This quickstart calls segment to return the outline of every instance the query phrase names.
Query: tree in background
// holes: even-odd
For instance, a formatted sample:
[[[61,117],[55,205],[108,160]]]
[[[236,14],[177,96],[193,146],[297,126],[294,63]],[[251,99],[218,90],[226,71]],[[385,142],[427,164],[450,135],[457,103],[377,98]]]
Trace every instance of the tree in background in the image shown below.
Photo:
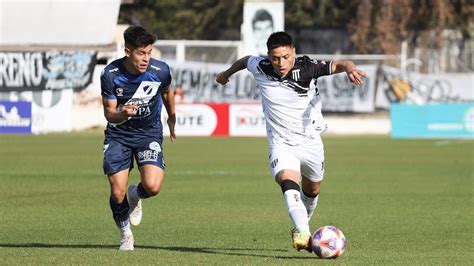
[[[401,41],[408,40],[413,44],[440,49],[443,43],[443,31],[447,29],[456,30],[461,32],[465,38],[470,38],[469,27],[474,21],[474,4],[469,0],[421,0],[417,1],[411,0],[359,0],[357,4],[357,9],[356,17],[351,19],[348,28],[351,33],[351,39],[359,52],[366,53],[380,53],[393,54],[400,53]]]
[[[347,30],[354,47],[355,53],[375,53],[396,54],[400,53],[400,44],[405,40],[416,46],[424,46],[439,49],[443,44],[443,31],[449,29],[461,32],[463,40],[471,38],[474,24],[474,5],[473,0],[321,0],[286,0],[285,5],[285,26],[286,30],[298,33],[302,29],[320,29],[335,28]],[[201,0],[197,1],[189,0],[136,0],[131,4],[125,4],[120,8],[119,23],[134,24],[140,24],[148,28],[161,39],[171,39],[240,40],[240,29],[243,19],[243,0],[228,1],[224,0]]]
[[[293,1],[285,1],[285,28],[292,30],[296,30],[299,28],[345,28],[350,19],[353,17],[353,13],[357,6],[355,1],[339,0],[295,0]]]
[[[130,5],[125,4],[121,6],[119,18],[119,23],[130,24],[139,24],[144,26],[157,35],[159,39],[184,39],[193,40],[240,39],[240,25],[243,19],[242,9],[243,5],[243,0],[230,1],[218,0],[201,0],[197,1],[189,0],[136,0]]]
[[[240,28],[243,21],[243,0],[228,1],[224,0],[162,0],[158,1],[150,0],[136,0],[131,4],[122,4],[118,23],[131,24],[139,24],[146,27],[163,39],[175,39],[240,40]],[[340,0],[294,0],[285,2],[285,27],[290,30],[297,30],[303,28],[344,28],[352,16],[353,10],[357,7],[352,1]]]
[[[358,52],[365,53],[398,54],[402,53],[402,45],[403,41],[407,48],[404,52],[405,56],[418,59],[422,64],[418,71],[426,72],[453,71],[472,71],[474,64],[474,55],[472,43],[472,38],[474,22],[474,2],[470,0],[359,0],[357,4],[357,16],[351,20],[347,27],[351,34],[351,39]]]

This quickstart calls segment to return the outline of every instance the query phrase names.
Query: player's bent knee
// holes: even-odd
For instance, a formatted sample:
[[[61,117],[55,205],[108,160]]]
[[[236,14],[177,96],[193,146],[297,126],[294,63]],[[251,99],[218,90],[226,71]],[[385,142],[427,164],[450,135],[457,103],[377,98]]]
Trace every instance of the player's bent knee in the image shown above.
[[[303,192],[308,196],[313,197],[317,196],[320,192],[320,188],[318,187],[316,188],[303,188]]]
[[[111,195],[112,197],[115,202],[120,203],[124,200],[126,193],[124,190],[117,189],[113,189]]]
[[[280,170],[275,176],[275,181],[278,182],[279,182],[280,178],[281,179],[284,172],[284,170]]]
[[[149,193],[150,198],[151,197],[155,196],[159,193],[159,189],[155,190],[150,190]]]
[[[308,179],[309,178],[303,177],[302,182],[302,189],[304,193],[308,196],[315,196],[319,194],[320,193],[320,189],[321,181],[317,182],[313,182]]]
[[[149,197],[152,197],[156,195],[160,192],[160,187],[162,186],[158,185],[154,185],[150,186],[147,186],[145,187],[147,192],[148,192]]]

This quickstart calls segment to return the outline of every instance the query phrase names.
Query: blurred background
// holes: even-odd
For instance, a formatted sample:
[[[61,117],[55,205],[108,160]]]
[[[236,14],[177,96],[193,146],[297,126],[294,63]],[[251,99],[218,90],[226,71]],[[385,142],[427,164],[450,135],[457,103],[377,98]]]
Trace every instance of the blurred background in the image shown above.
[[[177,107],[177,134],[183,136],[265,136],[265,129],[259,93],[250,74],[244,71],[233,77],[228,85],[222,86],[214,82],[215,75],[229,66],[234,60],[246,55],[266,55],[265,40],[271,32],[284,30],[293,35],[298,55],[305,54],[316,60],[348,59],[353,61],[369,74],[363,86],[352,86],[343,73],[319,79],[318,87],[323,99],[323,110],[332,134],[388,134],[395,138],[445,137],[450,138],[474,138],[474,2],[467,0],[398,0],[294,0],[290,1],[272,0],[263,1],[183,0],[0,0],[0,134],[42,134],[52,132],[65,132],[105,127],[106,122],[103,116],[100,91],[100,74],[105,65],[123,55],[123,31],[128,25],[141,24],[158,37],[153,56],[168,63],[172,68]]]

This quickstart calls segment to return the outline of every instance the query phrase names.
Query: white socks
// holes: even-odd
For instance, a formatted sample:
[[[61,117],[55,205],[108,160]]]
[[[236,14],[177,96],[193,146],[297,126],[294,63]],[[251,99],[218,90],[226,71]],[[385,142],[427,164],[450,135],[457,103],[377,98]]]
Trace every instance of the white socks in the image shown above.
[[[310,233],[308,221],[308,214],[306,208],[301,199],[301,192],[293,189],[289,189],[284,192],[284,196],[286,205],[287,206],[289,215],[298,232],[305,232]]]
[[[307,212],[308,222],[310,221],[315,209],[316,209],[318,201],[319,195],[318,195],[314,198],[306,196],[303,191],[302,193],[301,191],[301,198],[303,202]]]

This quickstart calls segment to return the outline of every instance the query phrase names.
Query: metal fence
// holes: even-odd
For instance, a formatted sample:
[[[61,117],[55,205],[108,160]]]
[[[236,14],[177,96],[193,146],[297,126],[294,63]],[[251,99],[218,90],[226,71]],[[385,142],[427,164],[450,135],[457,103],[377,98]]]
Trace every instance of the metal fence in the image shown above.
[[[243,45],[241,41],[218,41],[196,40],[160,40],[154,44],[160,58],[164,60],[173,60],[179,62],[192,61],[206,63],[213,63],[230,64],[239,58],[246,55],[243,50]],[[342,59],[351,60],[358,64],[383,64],[395,67],[400,67],[402,57],[398,55],[372,54],[307,54],[310,58],[321,60],[335,60]]]
[[[358,64],[370,64],[385,65],[399,68],[403,71],[411,71],[425,73],[443,73],[472,72],[474,67],[474,47],[471,40],[463,41],[463,50],[458,49],[459,43],[454,42],[442,49],[430,49],[415,47],[411,47],[405,42],[401,42],[401,54],[306,54],[314,59],[325,60],[333,60],[342,59],[351,60]],[[228,64],[245,55],[242,41],[220,41],[198,40],[159,40],[155,44],[159,57],[165,60],[174,60],[180,62],[189,61],[193,61],[205,63],[217,63]]]

